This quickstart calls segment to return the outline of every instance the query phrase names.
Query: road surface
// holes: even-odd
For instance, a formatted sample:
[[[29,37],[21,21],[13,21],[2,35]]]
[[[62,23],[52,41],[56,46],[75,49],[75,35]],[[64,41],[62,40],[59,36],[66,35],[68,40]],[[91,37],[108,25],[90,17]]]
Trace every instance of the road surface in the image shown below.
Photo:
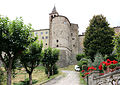
[[[65,70],[61,72],[65,73],[65,77],[61,76],[59,76],[52,80],[44,84],[45,85],[80,85],[80,83],[79,72],[71,71],[65,71]]]

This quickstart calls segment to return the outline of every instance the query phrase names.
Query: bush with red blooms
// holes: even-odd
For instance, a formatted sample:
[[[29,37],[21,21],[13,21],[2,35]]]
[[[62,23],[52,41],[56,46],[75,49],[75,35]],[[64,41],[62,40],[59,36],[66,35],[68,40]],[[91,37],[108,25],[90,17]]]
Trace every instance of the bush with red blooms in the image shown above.
[[[88,67],[88,70],[86,71],[95,70],[96,70],[96,67],[95,69],[92,65],[92,67]]]
[[[112,64],[117,64],[119,62],[115,60],[111,61],[110,59],[107,59],[107,60],[100,63],[99,67],[98,67],[100,71],[100,75],[104,75],[105,74],[101,72],[103,72],[103,68],[105,68],[103,66],[107,67],[111,65]],[[92,66],[91,67],[88,67],[87,71],[83,70],[80,72],[84,75],[83,78],[84,78],[90,74],[92,72],[88,72],[92,70],[92,71],[97,69]],[[86,72],[86,73],[85,74],[85,72]]]
[[[86,71],[84,70],[81,71],[82,73]]]

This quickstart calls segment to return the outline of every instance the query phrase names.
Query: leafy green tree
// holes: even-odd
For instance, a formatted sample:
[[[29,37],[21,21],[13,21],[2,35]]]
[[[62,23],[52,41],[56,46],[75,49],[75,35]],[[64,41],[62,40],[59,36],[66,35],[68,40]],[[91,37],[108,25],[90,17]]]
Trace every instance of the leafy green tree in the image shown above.
[[[53,68],[58,59],[59,55],[59,50],[55,49],[53,49],[49,47],[50,48],[45,49],[44,52],[44,57],[42,61],[44,66],[45,66],[48,72],[48,79],[50,76],[50,71],[52,68],[52,75],[53,73]]]
[[[112,53],[114,45],[112,43],[113,38],[114,34],[114,32],[113,28],[110,28],[108,23],[106,19],[103,15],[95,15],[90,21],[90,23],[86,30],[85,34],[84,45],[84,50],[86,55],[89,56],[90,56],[91,60],[94,61],[94,55],[98,52],[102,54],[103,56],[106,55],[110,55]]]
[[[28,47],[23,53],[23,57],[22,55],[20,59],[23,66],[26,70],[26,71],[29,75],[29,85],[32,85],[32,73],[35,68],[39,65],[42,59],[42,49],[43,45],[42,42],[40,46],[39,42],[36,41],[36,42],[31,43]]]
[[[117,61],[120,61],[120,34],[116,36],[114,36],[113,44],[114,42],[115,48],[114,46],[114,51],[116,55],[116,57],[115,57]]]
[[[28,46],[30,42],[35,41],[33,40],[35,39],[30,37],[30,33],[32,30],[31,25],[25,25],[23,22],[22,18],[16,18],[16,19],[11,21],[11,19],[10,21],[8,17],[6,17],[0,16],[0,58],[4,65],[5,69],[7,72],[7,85],[11,85],[11,79],[12,71],[15,67],[15,63],[18,58],[21,54],[22,52],[26,47],[27,46]]]

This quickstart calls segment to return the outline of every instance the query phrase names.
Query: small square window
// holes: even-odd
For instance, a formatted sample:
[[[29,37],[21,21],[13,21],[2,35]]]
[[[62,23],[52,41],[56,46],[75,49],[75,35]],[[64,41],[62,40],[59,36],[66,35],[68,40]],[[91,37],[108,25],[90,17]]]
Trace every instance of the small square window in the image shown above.
[[[48,32],[44,32],[47,34],[48,34]]]
[[[58,42],[58,40],[55,41]]]
[[[47,43],[46,44],[47,46]]]
[[[41,38],[44,39],[44,37]]]
[[[59,45],[55,46],[58,47],[59,47]]]
[[[44,32],[41,32],[41,36],[43,33]]]
[[[34,32],[35,36],[37,36],[37,32]]]
[[[48,39],[48,36],[46,36],[46,39]]]
[[[75,38],[72,38],[72,40],[75,40]]]

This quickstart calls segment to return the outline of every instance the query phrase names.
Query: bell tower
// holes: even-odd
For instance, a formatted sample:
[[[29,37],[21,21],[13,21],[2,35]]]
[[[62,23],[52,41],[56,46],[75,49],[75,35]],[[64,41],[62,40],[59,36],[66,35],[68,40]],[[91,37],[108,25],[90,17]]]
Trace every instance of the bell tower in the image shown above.
[[[59,16],[58,11],[57,13],[56,8],[55,5],[52,11],[49,15],[50,22],[51,22],[53,18]]]
[[[52,46],[52,19],[59,16],[58,11],[57,13],[56,8],[55,5],[52,11],[49,15],[49,30],[50,28],[49,35],[49,44],[51,48]]]

